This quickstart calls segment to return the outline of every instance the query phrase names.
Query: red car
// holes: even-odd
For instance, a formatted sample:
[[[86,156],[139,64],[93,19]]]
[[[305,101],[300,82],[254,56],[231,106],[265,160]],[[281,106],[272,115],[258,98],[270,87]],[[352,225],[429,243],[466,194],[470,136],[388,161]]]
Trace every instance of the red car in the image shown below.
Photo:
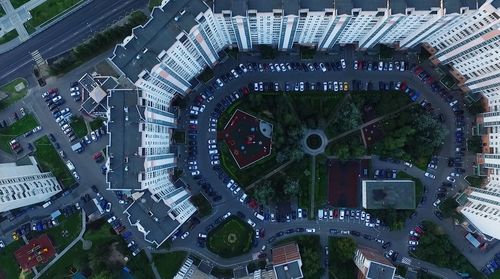
[[[102,153],[100,152],[98,152],[93,155],[93,159],[96,160],[100,158],[101,156],[102,158]]]
[[[402,82],[400,88],[401,91],[405,91],[407,87],[407,86],[406,82]]]
[[[49,94],[54,94],[58,92],[58,89],[56,88],[50,88],[48,91]]]
[[[11,145],[11,149],[14,150],[20,147],[20,143],[18,142],[15,143]]]
[[[420,234],[424,234],[424,233],[423,229],[419,226],[416,226],[415,229],[416,232]]]
[[[419,75],[420,73],[424,71],[425,70],[421,67],[417,67],[414,71],[415,75]]]
[[[250,93],[247,87],[243,87],[242,89],[243,93],[244,96],[245,94],[245,96],[249,94]]]

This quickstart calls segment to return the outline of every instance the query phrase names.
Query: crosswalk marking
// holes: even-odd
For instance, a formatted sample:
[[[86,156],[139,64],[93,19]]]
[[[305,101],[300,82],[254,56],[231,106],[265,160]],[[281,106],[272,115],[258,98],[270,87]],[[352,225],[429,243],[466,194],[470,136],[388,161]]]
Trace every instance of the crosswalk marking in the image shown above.
[[[36,63],[39,66],[44,65],[46,62],[41,55],[38,50],[36,50],[32,52],[31,51],[31,55],[33,59]]]

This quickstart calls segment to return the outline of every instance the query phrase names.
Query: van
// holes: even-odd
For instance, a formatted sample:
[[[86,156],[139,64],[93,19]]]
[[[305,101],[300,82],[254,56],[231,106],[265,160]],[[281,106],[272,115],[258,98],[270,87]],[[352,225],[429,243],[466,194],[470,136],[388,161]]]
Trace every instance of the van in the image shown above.
[[[246,200],[247,196],[244,192],[243,195],[239,198],[241,199],[239,199],[241,203],[242,201],[242,203]]]
[[[255,212],[254,215],[256,218],[262,221],[264,220],[264,216],[259,214],[260,213]]]
[[[44,208],[46,208],[52,204],[51,201],[48,201],[41,206]]]
[[[383,70],[384,65],[383,61],[380,61],[378,65],[378,70],[381,71]]]
[[[318,216],[319,220],[322,220],[323,218],[323,209],[318,209]]]

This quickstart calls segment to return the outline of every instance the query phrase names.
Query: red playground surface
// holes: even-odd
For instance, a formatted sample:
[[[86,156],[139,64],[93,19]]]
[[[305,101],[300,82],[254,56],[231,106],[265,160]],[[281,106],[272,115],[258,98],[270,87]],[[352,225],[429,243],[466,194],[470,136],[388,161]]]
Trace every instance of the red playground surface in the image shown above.
[[[226,125],[223,131],[223,139],[228,146],[231,153],[239,168],[243,168],[271,154],[272,136],[272,125],[247,113],[240,110],[237,110],[232,116]]]
[[[368,169],[368,160],[355,160],[344,162],[337,160],[330,160],[327,162],[329,169],[328,174],[329,178],[328,191],[328,203],[333,206],[338,207],[343,207],[354,208],[359,206],[360,200],[360,183],[363,176],[363,169]]]
[[[52,244],[47,234],[43,234],[37,238],[32,240],[27,244],[15,251],[15,257],[18,263],[23,270],[28,270],[37,265],[43,263],[47,263],[55,254],[55,249]]]

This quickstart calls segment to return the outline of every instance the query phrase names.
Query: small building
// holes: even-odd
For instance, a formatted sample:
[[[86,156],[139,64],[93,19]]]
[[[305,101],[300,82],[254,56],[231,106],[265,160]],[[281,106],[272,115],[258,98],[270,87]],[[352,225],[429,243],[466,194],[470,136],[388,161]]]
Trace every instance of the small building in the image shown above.
[[[90,75],[86,73],[80,78],[79,83],[82,89],[82,93],[83,102],[81,106],[81,110],[88,115],[95,117],[100,116],[105,118],[107,110],[106,104],[109,90],[114,89],[118,87],[118,81],[114,77],[108,76],[100,76],[96,74]]]
[[[362,180],[362,207],[366,209],[384,209],[388,208],[395,209],[416,209],[415,190],[415,182],[411,180]]]
[[[272,249],[272,259],[274,271],[275,275],[277,279],[298,279],[303,278],[303,274],[301,269],[302,263],[299,248],[296,243],[290,243]]]
[[[387,260],[384,256],[380,254],[375,250],[370,248],[364,247],[358,247],[356,251],[353,259],[355,263],[359,270],[359,276],[356,278],[369,279],[390,279],[394,278],[396,269],[389,260]]]

